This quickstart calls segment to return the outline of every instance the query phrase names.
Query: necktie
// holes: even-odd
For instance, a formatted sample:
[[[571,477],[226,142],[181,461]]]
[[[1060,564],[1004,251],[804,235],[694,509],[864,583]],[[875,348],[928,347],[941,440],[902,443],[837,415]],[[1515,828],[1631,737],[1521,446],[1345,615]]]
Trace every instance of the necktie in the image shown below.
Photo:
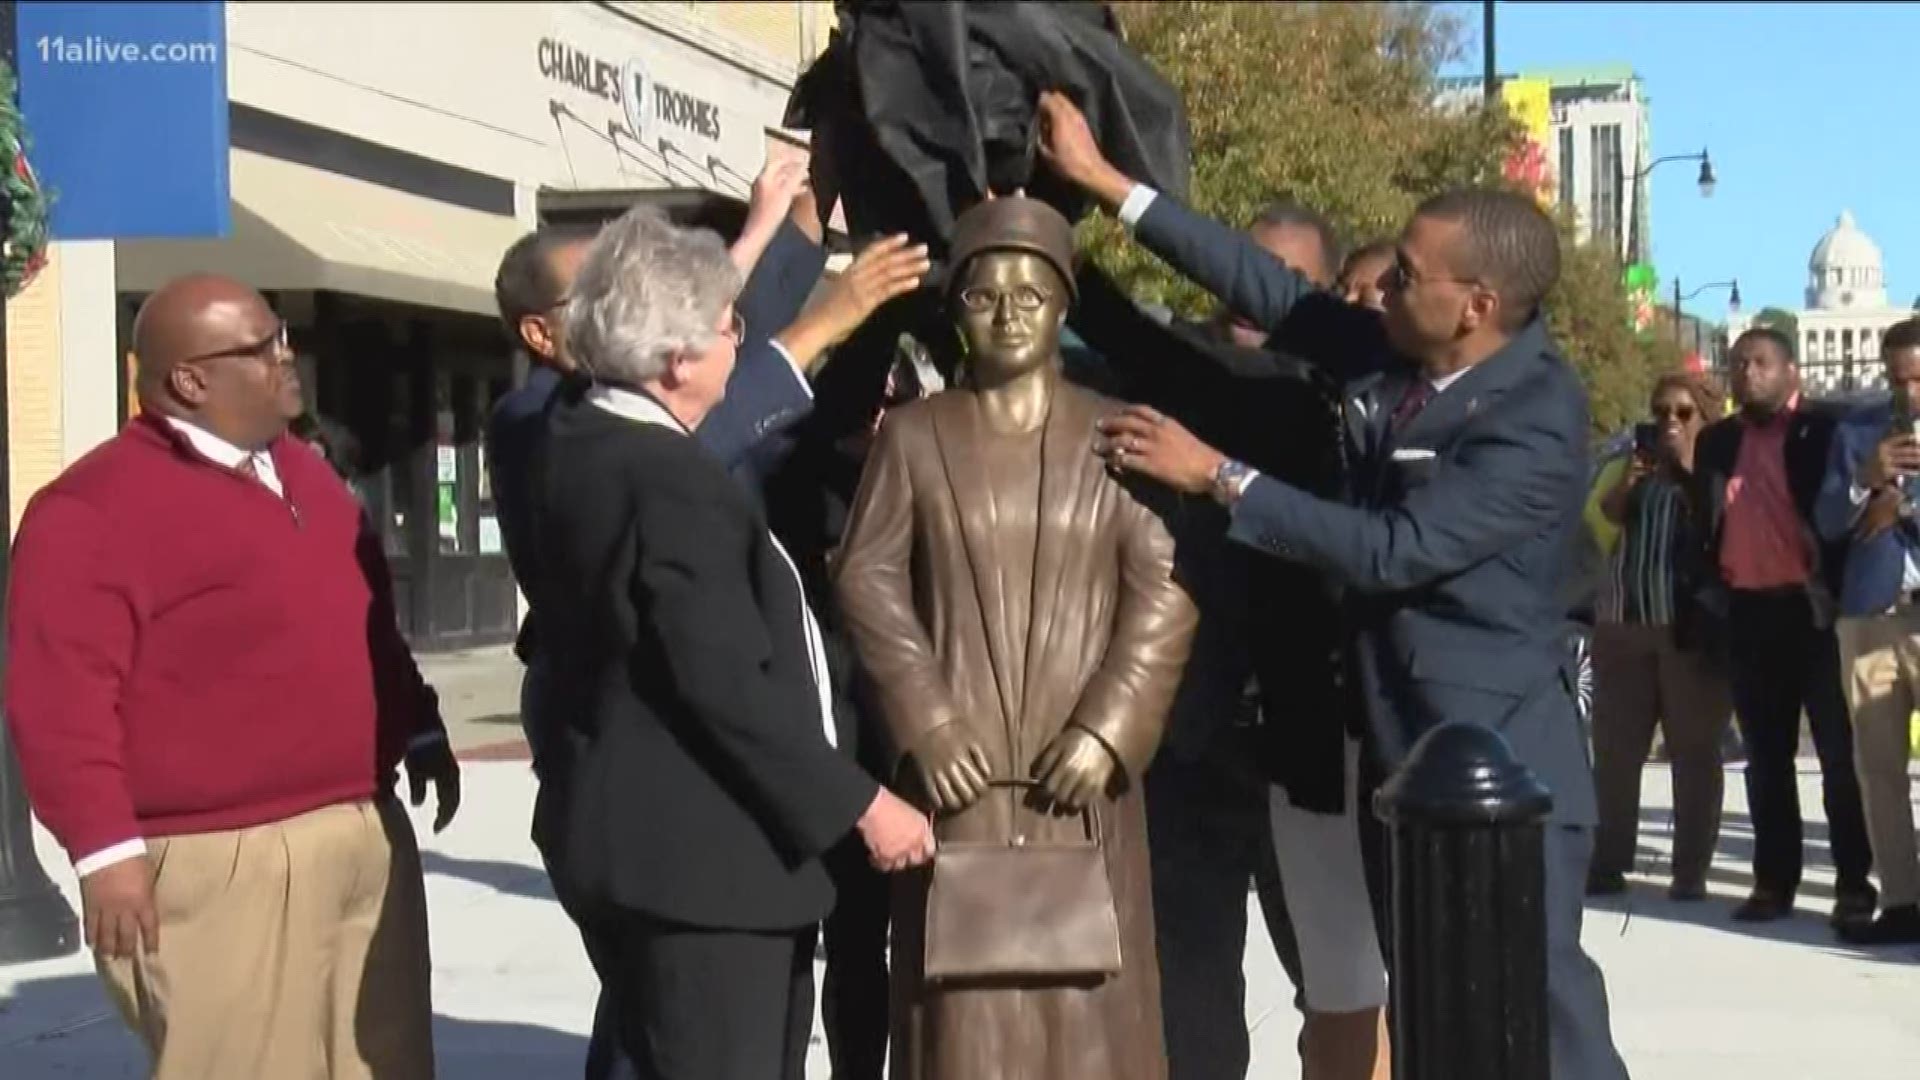
[[[1394,431],[1402,430],[1422,410],[1435,394],[1433,387],[1425,378],[1418,378],[1408,386],[1400,401],[1390,415],[1390,429]]]
[[[260,479],[258,470],[254,455],[250,453],[243,457],[234,467],[234,471],[240,475],[256,482]]]

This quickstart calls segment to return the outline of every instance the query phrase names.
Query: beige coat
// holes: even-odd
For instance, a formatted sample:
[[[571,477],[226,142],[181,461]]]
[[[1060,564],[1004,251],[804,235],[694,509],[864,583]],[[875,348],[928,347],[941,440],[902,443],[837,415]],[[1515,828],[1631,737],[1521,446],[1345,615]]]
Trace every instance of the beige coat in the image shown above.
[[[951,720],[966,723],[985,747],[997,777],[1031,777],[1034,760],[1067,722],[1100,735],[1121,761],[1117,798],[1102,799],[1098,817],[1121,929],[1123,972],[1095,988],[1032,985],[946,991],[921,979],[926,872],[900,875],[895,893],[893,1077],[897,1080],[1162,1080],[1166,1074],[1140,779],[1155,752],[1198,618],[1173,575],[1173,541],[1161,518],[1092,454],[1096,423],[1114,404],[1063,382],[1057,386],[1031,477],[1009,479],[1004,446],[996,453],[974,392],[955,390],[890,413],[863,475],[836,568],[837,591],[858,655],[874,681],[894,744],[909,756],[929,729]],[[1015,828],[1031,839],[1078,837],[1082,822],[1034,810],[998,788],[967,811],[935,822],[941,839],[1006,839]]]

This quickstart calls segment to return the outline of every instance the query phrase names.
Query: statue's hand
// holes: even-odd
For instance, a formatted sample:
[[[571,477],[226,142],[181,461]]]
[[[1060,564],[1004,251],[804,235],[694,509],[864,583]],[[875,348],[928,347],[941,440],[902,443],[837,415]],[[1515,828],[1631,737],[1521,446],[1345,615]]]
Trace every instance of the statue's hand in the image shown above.
[[[960,722],[948,722],[930,731],[913,754],[924,788],[933,799],[935,809],[944,812],[955,812],[967,809],[986,792],[992,768],[984,748]]]
[[[1114,775],[1118,762],[1112,750],[1096,736],[1081,728],[1070,725],[1061,731],[1042,753],[1033,768],[1041,789],[1054,806],[1076,813],[1105,792]]]

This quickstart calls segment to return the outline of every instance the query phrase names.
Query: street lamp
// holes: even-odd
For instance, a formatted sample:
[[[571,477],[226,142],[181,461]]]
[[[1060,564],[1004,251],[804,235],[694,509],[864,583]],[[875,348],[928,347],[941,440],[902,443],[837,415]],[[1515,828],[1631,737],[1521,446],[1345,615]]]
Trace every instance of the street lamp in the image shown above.
[[[1729,304],[1730,310],[1738,311],[1741,301],[1737,279],[1703,285],[1682,296],[1680,279],[1676,276],[1674,280],[1672,312],[1676,350],[1682,347],[1682,305],[1684,301],[1694,298],[1709,290],[1725,288],[1730,290]],[[1699,344],[1699,335],[1696,329],[1696,350]]]
[[[1628,236],[1624,217],[1625,193],[1631,183],[1637,192],[1639,182],[1647,177],[1654,169],[1663,164],[1678,161],[1696,161],[1700,163],[1697,185],[1702,197],[1711,198],[1717,186],[1717,179],[1707,149],[1703,148],[1699,153],[1670,155],[1656,159],[1630,176],[1624,175],[1623,160],[1616,158],[1616,176],[1617,182],[1614,236],[1618,238],[1625,236],[1627,240],[1624,262],[1630,264],[1638,261],[1639,247],[1637,211],[1632,221],[1633,234]]]

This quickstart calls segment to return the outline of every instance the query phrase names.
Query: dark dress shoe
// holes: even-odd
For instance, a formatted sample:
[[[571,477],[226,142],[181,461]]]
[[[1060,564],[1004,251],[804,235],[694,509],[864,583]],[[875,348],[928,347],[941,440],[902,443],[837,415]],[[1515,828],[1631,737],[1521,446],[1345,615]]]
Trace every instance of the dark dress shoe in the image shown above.
[[[1846,943],[1858,946],[1907,945],[1920,944],[1920,905],[1903,905],[1885,910],[1877,918],[1863,923],[1842,925],[1838,930],[1839,937]]]
[[[1676,881],[1670,885],[1668,893],[1669,899],[1676,902],[1694,902],[1701,901],[1707,898],[1708,892],[1706,885],[1701,882],[1688,882]]]
[[[1620,895],[1628,892],[1628,884],[1625,874],[1616,872],[1596,872],[1589,873],[1586,885],[1586,895],[1590,897],[1603,897]]]
[[[1836,929],[1866,925],[1873,921],[1878,899],[1877,892],[1870,887],[1864,889],[1840,890],[1831,914],[1830,923]]]
[[[1732,917],[1737,922],[1757,923],[1776,921],[1790,917],[1793,911],[1793,905],[1790,898],[1764,891],[1756,891],[1733,912]]]

